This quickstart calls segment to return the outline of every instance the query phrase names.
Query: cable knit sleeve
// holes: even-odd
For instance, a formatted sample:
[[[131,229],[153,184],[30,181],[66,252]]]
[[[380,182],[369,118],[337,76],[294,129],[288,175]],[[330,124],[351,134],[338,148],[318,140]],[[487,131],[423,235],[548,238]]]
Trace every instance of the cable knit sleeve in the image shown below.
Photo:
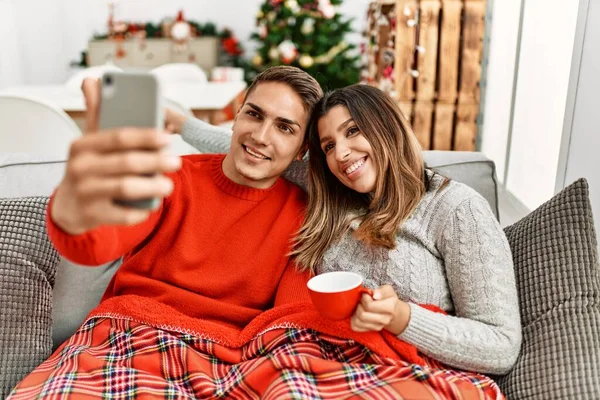
[[[212,125],[195,118],[188,118],[184,124],[181,133],[183,140],[198,150],[202,153],[227,153],[231,145],[231,130]],[[305,157],[303,161],[293,161],[289,167],[284,172],[282,176],[289,181],[297,185],[306,191],[307,185],[307,158]]]
[[[231,144],[231,130],[212,125],[196,118],[191,117],[186,119],[181,132],[183,140],[198,150],[202,153],[219,153],[217,154],[227,153]]]
[[[517,293],[511,251],[505,235],[485,200],[479,196],[471,196],[461,202],[441,226],[436,245],[444,261],[446,274],[455,310],[455,316],[439,314],[425,309],[415,304],[411,304],[411,318],[407,329],[398,337],[418,347],[422,352],[446,364],[457,368],[484,373],[501,375],[509,372],[516,362],[519,353],[522,337]]]

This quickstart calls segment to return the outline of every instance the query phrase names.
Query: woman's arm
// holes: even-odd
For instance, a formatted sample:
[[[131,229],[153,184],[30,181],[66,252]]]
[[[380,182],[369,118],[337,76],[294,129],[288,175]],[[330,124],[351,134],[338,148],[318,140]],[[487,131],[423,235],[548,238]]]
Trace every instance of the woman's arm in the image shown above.
[[[455,310],[455,317],[434,312],[410,303],[411,313],[409,325],[398,337],[416,346],[425,354],[453,367],[482,373],[507,374],[514,365],[518,356],[522,339],[519,306],[511,252],[505,235],[485,200],[479,196],[474,196],[463,201],[447,219],[438,238],[438,248],[444,260],[447,278]]]
[[[228,153],[231,143],[231,137],[232,133],[230,129],[218,127],[207,123],[197,118],[190,117],[186,118],[181,128],[181,133],[183,140],[198,150],[202,153]]]
[[[191,145],[202,153],[228,153],[231,143],[231,130],[215,126],[195,118],[186,118],[181,128],[181,134],[184,141]],[[291,182],[306,190],[307,186],[306,180],[307,178],[307,164],[306,159],[302,161],[293,161],[289,167],[284,172],[282,176]]]

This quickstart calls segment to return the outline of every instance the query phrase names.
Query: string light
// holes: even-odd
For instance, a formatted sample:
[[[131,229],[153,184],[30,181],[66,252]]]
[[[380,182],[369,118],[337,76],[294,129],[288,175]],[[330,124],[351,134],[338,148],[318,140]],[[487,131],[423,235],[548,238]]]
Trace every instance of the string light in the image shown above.
[[[406,79],[410,76],[415,79],[420,76],[420,72],[416,69],[413,68],[415,57],[417,53],[422,55],[426,53],[426,48],[418,44],[418,37],[415,35],[414,49],[411,53],[412,56],[407,59],[406,71],[401,78],[400,84],[398,87],[398,91],[400,91],[406,82]],[[407,17],[406,24],[409,28],[415,28],[419,26],[420,18],[420,13],[418,8],[415,10],[413,18],[409,18],[413,14],[409,6],[405,5],[403,12],[404,16]]]
[[[399,78],[399,85],[396,85],[396,90],[390,88],[390,93],[393,97],[397,98],[404,85],[409,77],[416,79],[421,75],[417,68],[413,68],[415,61],[415,56],[426,54],[426,48],[418,44],[419,38],[415,33],[414,42],[410,57],[407,57],[405,69]],[[420,22],[420,11],[418,7],[413,11],[409,5],[405,3],[402,13],[404,16],[405,23],[409,28],[414,29],[418,34],[418,29]],[[382,5],[394,4],[394,2],[388,2],[383,0],[379,0],[372,10],[372,16],[376,26],[387,25],[382,20],[383,16],[382,9]],[[372,47],[372,51],[379,51],[379,43],[373,43]],[[390,41],[394,39],[397,34],[396,30],[393,30]],[[394,43],[390,42],[386,45],[389,47],[394,47]],[[393,18],[390,13],[387,18]],[[401,67],[396,64],[395,68]]]

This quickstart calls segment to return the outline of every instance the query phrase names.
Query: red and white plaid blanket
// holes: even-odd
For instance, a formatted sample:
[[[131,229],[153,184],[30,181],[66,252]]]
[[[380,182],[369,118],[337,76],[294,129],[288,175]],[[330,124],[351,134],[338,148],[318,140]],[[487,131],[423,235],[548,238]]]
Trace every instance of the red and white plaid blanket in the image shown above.
[[[126,318],[91,317],[78,332],[14,389],[9,399],[108,398],[112,399],[155,398],[180,399],[222,398],[243,399],[505,399],[496,384],[489,378],[482,375],[452,370],[419,355],[416,350],[395,338],[373,332],[369,335],[356,335],[359,339],[344,339],[345,322],[308,327],[312,319],[322,321],[311,309],[286,306],[268,312],[262,322],[269,321],[267,329],[252,333],[250,340],[243,339],[247,330],[238,337],[243,343],[234,345],[177,330],[161,329]]]

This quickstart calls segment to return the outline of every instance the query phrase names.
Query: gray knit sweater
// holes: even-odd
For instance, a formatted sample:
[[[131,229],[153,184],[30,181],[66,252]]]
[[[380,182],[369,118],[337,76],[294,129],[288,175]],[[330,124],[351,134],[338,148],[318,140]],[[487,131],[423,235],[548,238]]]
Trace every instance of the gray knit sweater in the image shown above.
[[[353,238],[352,231],[358,227],[357,221],[349,233],[327,251],[317,273],[338,270],[351,270],[366,276],[366,285],[373,288],[386,284],[392,285],[399,297],[410,304],[411,314],[409,325],[399,338],[415,346],[425,354],[456,368],[491,374],[506,374],[516,361],[521,345],[521,328],[517,294],[511,252],[505,236],[486,200],[468,186],[454,181],[440,189],[444,178],[428,171],[432,181],[429,189],[410,218],[399,229],[395,250],[369,247]],[[184,140],[202,152],[227,152],[230,144],[230,131],[189,118],[182,130]],[[283,176],[305,188],[306,164],[296,162],[289,167]],[[439,307],[452,315],[445,315],[424,309],[417,304],[429,304]]]

